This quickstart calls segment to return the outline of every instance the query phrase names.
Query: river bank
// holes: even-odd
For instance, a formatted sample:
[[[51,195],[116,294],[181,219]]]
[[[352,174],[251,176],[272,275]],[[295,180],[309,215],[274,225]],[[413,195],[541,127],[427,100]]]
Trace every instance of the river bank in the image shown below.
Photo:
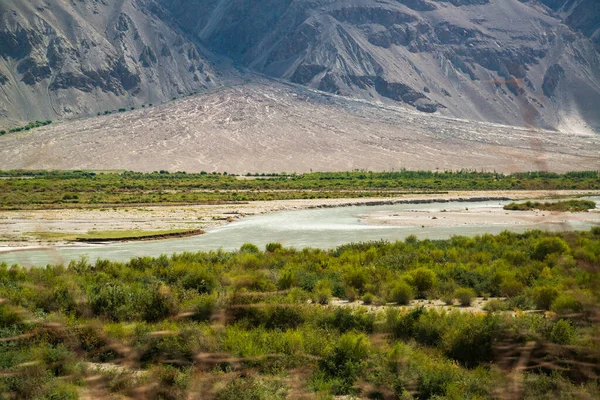
[[[91,233],[105,231],[127,231],[154,232],[180,230],[194,231],[211,229],[250,216],[283,211],[354,206],[371,206],[401,204],[409,204],[444,203],[452,201],[473,202],[478,201],[540,199],[586,195],[599,196],[600,191],[458,191],[438,194],[408,194],[392,198],[324,199],[261,201],[243,203],[211,205],[159,206],[86,209],[7,211],[0,211],[0,252],[68,245],[69,241],[60,239],[66,234],[86,236]],[[492,219],[505,223],[539,222],[543,217],[559,222],[561,217],[548,213],[511,217],[503,212],[479,210],[477,214],[457,210],[451,213],[441,211],[442,205],[439,213],[444,215],[407,212],[402,215],[379,215],[363,216],[365,224],[404,224],[408,226],[416,226],[434,223],[433,226],[454,223],[494,223]],[[594,218],[599,219],[600,215],[595,214]]]

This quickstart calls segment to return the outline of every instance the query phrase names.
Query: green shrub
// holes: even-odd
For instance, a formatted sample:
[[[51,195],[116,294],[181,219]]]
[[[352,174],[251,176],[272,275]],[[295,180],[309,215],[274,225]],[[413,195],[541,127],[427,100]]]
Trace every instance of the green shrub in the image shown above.
[[[507,305],[508,309],[531,310],[535,309],[535,303],[529,296],[520,295],[507,299]]]
[[[549,310],[554,300],[558,297],[559,293],[557,289],[553,287],[545,286],[541,286],[543,287],[538,287],[533,290],[533,300],[537,309]]]
[[[524,285],[520,282],[514,278],[507,278],[509,279],[504,279],[500,285],[499,289],[502,296],[509,297],[514,297],[522,294],[524,289]]]
[[[550,309],[555,312],[559,314],[572,314],[579,313],[583,312],[583,304],[579,301],[569,294],[560,294],[552,303]]]
[[[532,256],[533,258],[541,261],[545,259],[548,255],[553,254],[563,254],[569,252],[569,247],[565,241],[557,237],[547,237],[541,239],[534,247]]]
[[[205,294],[201,295],[196,304],[194,305],[192,310],[194,314],[192,318],[197,321],[201,322],[210,321],[216,310],[217,306],[217,300],[216,295],[209,295]]]
[[[350,307],[337,307],[332,313],[329,309],[317,319],[317,323],[321,328],[336,330],[342,333],[350,331],[359,331],[367,333],[372,333],[374,329],[375,319],[375,315],[366,311],[365,309],[353,309]]]
[[[18,323],[21,319],[18,313],[15,312],[11,309],[4,305],[0,304],[0,328],[10,327]]]
[[[388,311],[387,316],[386,314],[388,328],[395,337],[401,339],[409,339],[415,336],[415,326],[421,316],[425,311],[424,307],[419,307],[408,312],[402,313],[395,313]]]
[[[128,319],[133,317],[132,300],[132,292],[121,283],[117,281],[108,283],[95,285],[88,296],[91,309],[94,314],[98,316],[103,316],[114,321],[119,321]]]
[[[199,266],[195,266],[190,268],[183,277],[181,281],[183,288],[196,290],[200,294],[206,293],[210,293],[216,288],[217,284],[217,280],[215,276],[209,271],[205,268]]]
[[[441,299],[447,306],[451,306],[454,305],[455,298],[453,292],[451,293],[446,293],[442,295]]]
[[[563,345],[567,345],[572,343],[576,333],[575,327],[568,321],[563,319],[559,319],[554,325],[550,333],[550,340],[555,343]]]
[[[352,390],[352,386],[358,377],[363,366],[363,361],[368,357],[370,344],[368,337],[362,334],[346,333],[341,336],[328,356],[318,361],[319,371],[327,377],[335,382],[333,389],[334,394],[339,395],[349,394]]]
[[[470,306],[474,297],[476,296],[476,294],[474,290],[470,288],[460,288],[455,291],[454,295],[458,300],[461,306],[466,307]]]
[[[324,305],[328,304],[332,296],[332,286],[330,280],[321,280],[316,283],[314,290],[315,300],[318,304]]]
[[[265,327],[268,329],[278,329],[283,331],[295,328],[304,323],[305,319],[302,309],[295,307],[278,306],[270,309],[267,320],[265,322]]]
[[[251,243],[245,243],[241,246],[240,251],[240,252],[245,253],[256,254],[260,253],[260,252],[259,248],[255,245]]]
[[[354,302],[358,299],[358,295],[356,290],[352,287],[345,287],[344,290],[344,296],[350,303]]]
[[[289,269],[287,270],[282,271],[277,281],[277,285],[278,289],[282,290],[286,290],[291,288],[294,284],[296,280],[296,275],[294,271]]]
[[[413,335],[415,340],[419,343],[429,346],[437,346],[440,344],[443,334],[448,328],[449,319],[446,313],[439,314],[438,312],[430,310],[421,314],[420,316],[413,326]]]
[[[158,384],[151,389],[151,397],[154,398],[166,400],[177,400],[188,397],[186,393],[190,383],[192,373],[192,369],[187,369],[181,370],[168,365],[154,367],[151,371],[152,380]]]
[[[493,350],[496,337],[500,334],[499,321],[495,315],[488,314],[484,316],[476,315],[461,315],[449,330],[444,334],[442,346],[447,356],[456,360],[468,367],[474,367],[481,363],[492,361],[493,357]]]
[[[281,243],[273,242],[266,244],[266,251],[272,253],[282,249],[283,247]]]
[[[425,268],[419,268],[412,271],[411,274],[410,282],[415,288],[419,297],[424,297],[427,291],[431,290],[435,286],[436,280],[436,276],[434,272],[429,269]]]
[[[363,295],[362,300],[364,305],[372,305],[376,299],[376,296],[371,293],[365,293],[367,294]]]
[[[48,400],[75,400],[79,399],[78,390],[76,386],[66,383],[62,382],[57,382],[57,384],[52,387],[49,392],[45,398]]]
[[[419,394],[419,398],[425,399],[442,398],[436,396],[444,396],[449,385],[459,379],[459,370],[454,366],[447,363],[428,363],[423,369],[419,375],[417,381],[417,389]]]
[[[504,301],[497,299],[493,299],[491,300],[490,300],[485,304],[483,308],[485,311],[492,312],[505,311],[509,309],[509,304]]]
[[[390,288],[388,300],[391,302],[395,302],[399,305],[405,305],[409,304],[414,297],[414,290],[409,284],[404,281],[397,281],[392,284]]]

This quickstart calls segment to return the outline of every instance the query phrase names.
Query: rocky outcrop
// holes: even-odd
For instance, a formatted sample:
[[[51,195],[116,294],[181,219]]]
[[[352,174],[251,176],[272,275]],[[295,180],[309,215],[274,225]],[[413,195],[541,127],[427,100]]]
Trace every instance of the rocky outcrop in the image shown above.
[[[544,94],[549,97],[553,97],[558,86],[565,76],[565,72],[563,68],[558,64],[554,64],[546,71],[543,82],[542,87]]]

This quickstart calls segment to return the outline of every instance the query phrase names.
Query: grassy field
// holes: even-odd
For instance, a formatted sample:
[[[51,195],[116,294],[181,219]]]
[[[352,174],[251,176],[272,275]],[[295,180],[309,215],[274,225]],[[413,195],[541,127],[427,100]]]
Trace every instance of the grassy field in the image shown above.
[[[281,174],[266,176],[241,177],[224,174],[192,174],[159,172],[148,174],[130,172],[112,173],[102,173],[87,171],[0,171],[0,208],[9,209],[29,208],[76,207],[134,204],[203,204],[265,200],[333,198],[389,197],[409,193],[437,193],[454,190],[600,190],[599,172],[594,171],[560,174],[539,172],[508,175],[470,171],[448,172],[411,171],[383,172],[378,173],[362,171],[333,173]]]
[[[552,233],[538,231],[419,241],[413,236],[401,242],[354,243],[329,250],[310,249],[293,250],[272,242],[263,251],[248,243],[236,251],[191,252],[170,256],[136,258],[125,263],[82,259],[67,265],[28,269],[0,264],[0,392],[7,398],[48,399],[74,399],[84,395],[94,398],[205,399],[266,399],[300,398],[423,399],[478,399],[599,398],[600,348],[599,302],[600,298],[600,228],[586,232]],[[342,307],[332,301],[336,298],[376,305],[380,308]],[[475,297],[492,298],[482,310],[466,311]],[[417,298],[421,305],[441,300],[447,305],[435,309],[412,305]]]

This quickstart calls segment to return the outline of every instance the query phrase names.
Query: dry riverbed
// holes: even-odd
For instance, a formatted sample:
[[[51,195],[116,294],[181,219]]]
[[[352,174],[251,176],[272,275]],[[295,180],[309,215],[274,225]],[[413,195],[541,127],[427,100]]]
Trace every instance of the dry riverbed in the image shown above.
[[[600,195],[600,191],[459,191],[440,194],[408,194],[392,198],[354,199],[326,199],[259,201],[240,204],[166,206],[146,206],[88,209],[29,210],[21,211],[0,211],[0,252],[23,248],[56,246],[70,244],[72,237],[92,235],[102,232],[115,234],[137,232],[141,234],[146,232],[206,230],[248,216],[281,211],[325,207],[337,207],[355,205],[372,205],[419,201],[450,201],[462,199],[508,199],[515,200],[551,198],[561,196]],[[600,221],[600,213],[596,211],[585,213],[565,213],[506,211],[496,208],[455,209],[440,202],[439,209],[428,211],[410,211],[399,213],[374,213],[360,216],[364,223],[415,226],[447,226],[469,224],[525,224],[546,221],[553,223],[568,221]]]

